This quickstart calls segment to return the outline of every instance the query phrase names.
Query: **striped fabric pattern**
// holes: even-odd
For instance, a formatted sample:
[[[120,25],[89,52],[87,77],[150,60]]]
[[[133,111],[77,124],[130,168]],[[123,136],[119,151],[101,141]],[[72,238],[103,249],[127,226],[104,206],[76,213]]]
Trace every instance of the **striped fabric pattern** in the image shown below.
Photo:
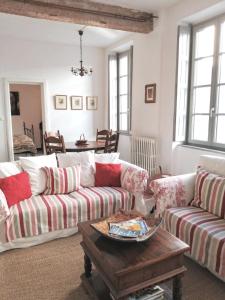
[[[80,172],[81,168],[79,164],[74,166],[65,168],[58,168],[46,167],[42,168],[44,171],[46,175],[46,189],[44,192],[45,195],[67,194],[74,191],[78,190],[80,187]]]
[[[84,221],[108,216],[116,212],[120,209],[131,210],[134,206],[134,198],[132,194],[122,188],[102,187],[94,188],[82,188],[79,190],[67,195],[42,195],[34,196],[15,205],[10,208],[10,215],[5,222],[6,242],[9,242],[19,238],[29,237],[39,235],[57,230],[77,227],[77,223]]]
[[[203,208],[204,209],[209,212],[225,219],[225,178],[208,172],[204,170],[198,170],[196,178],[195,197],[192,203],[192,205]]]
[[[170,208],[165,211],[164,220],[164,228],[171,233],[187,243],[190,247],[190,256],[201,264],[206,267],[224,281],[225,281],[225,220],[218,217],[200,208],[190,206],[188,207]]]

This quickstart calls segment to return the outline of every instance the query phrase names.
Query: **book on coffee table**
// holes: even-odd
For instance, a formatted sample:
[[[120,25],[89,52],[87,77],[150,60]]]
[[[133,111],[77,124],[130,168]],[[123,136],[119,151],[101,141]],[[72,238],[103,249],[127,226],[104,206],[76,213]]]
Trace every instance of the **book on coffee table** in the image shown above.
[[[157,285],[157,286],[152,287],[144,289],[141,290],[132,295],[133,296],[128,297],[128,300],[157,300],[164,299],[164,291],[161,287]]]
[[[152,287],[144,289],[141,290],[128,297],[128,300],[163,300],[164,298],[164,291],[161,287],[157,285],[157,286]],[[114,300],[114,298],[110,293],[112,300]]]

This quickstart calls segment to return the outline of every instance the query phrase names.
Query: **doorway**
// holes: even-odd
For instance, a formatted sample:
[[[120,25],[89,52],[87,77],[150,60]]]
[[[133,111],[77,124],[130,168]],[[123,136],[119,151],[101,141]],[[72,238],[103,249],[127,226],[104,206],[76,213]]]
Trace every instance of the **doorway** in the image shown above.
[[[6,81],[6,108],[7,124],[8,146],[10,160],[16,160],[22,156],[34,156],[43,154],[43,130],[46,130],[46,101],[43,101],[46,97],[45,83],[37,82],[28,82]]]

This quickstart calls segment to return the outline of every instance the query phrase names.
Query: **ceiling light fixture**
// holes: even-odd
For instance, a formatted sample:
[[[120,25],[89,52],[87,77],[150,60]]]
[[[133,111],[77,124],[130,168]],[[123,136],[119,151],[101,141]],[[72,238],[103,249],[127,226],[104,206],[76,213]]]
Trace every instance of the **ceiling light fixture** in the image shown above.
[[[93,71],[91,67],[87,68],[83,66],[82,51],[82,42],[83,30],[79,30],[78,32],[80,37],[80,68],[76,67],[72,67],[71,70],[72,73],[77,76],[80,75],[82,77],[86,75],[92,75]]]

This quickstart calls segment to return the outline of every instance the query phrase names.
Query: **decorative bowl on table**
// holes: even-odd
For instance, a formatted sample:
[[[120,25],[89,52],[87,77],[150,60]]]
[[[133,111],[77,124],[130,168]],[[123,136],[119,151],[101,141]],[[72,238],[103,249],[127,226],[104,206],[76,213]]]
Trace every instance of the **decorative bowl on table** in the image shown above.
[[[87,140],[77,140],[75,144],[78,146],[87,145]]]
[[[162,222],[162,218],[156,218],[152,217],[146,218],[138,212],[131,212],[127,213],[123,212],[120,212],[108,218],[97,223],[90,224],[92,227],[102,235],[107,238],[119,241],[126,242],[142,242],[147,240],[151,238],[160,226],[161,222]],[[146,226],[145,230],[140,234],[137,233],[137,228],[134,227],[138,224],[143,224],[143,226]],[[126,226],[128,224],[132,226],[132,230],[129,227],[128,232]],[[120,228],[121,223],[123,229],[118,231],[118,227]],[[125,228],[125,231],[122,230]]]

